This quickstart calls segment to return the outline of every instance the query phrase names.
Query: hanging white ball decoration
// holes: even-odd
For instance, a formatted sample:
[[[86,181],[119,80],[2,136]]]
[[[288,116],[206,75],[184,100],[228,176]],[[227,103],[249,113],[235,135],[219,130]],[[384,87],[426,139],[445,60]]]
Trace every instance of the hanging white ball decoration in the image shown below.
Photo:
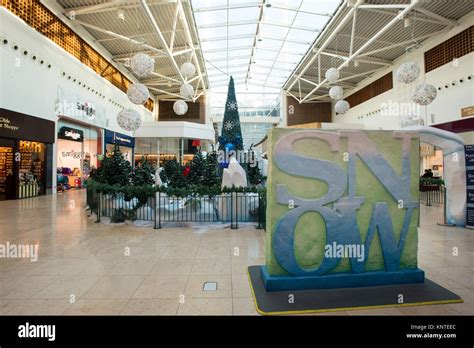
[[[326,80],[327,80],[331,83],[333,83],[337,81],[339,79],[340,75],[339,71],[335,68],[331,68],[326,71],[325,76]]]
[[[347,101],[343,100],[339,100],[335,105],[335,109],[336,113],[341,114],[345,114],[350,109],[350,105]]]
[[[142,120],[140,115],[136,110],[130,109],[122,109],[117,116],[117,122],[121,128],[127,131],[131,131],[132,132],[136,130],[141,126]]]
[[[190,78],[192,78],[196,73],[196,67],[190,62],[186,62],[181,66],[180,70],[183,76],[189,79]]]
[[[148,55],[143,53],[138,53],[131,58],[130,62],[130,66],[133,72],[139,77],[144,77],[152,73],[154,69],[155,60]]]
[[[400,65],[396,73],[398,81],[404,83],[408,84],[415,81],[419,76],[420,74],[420,70],[419,65],[413,62],[407,62]]]
[[[431,103],[436,97],[437,95],[437,91],[435,87],[433,85],[429,84],[420,84],[414,88],[412,96],[413,96],[413,101],[418,104],[421,105],[427,105]]]
[[[334,86],[330,88],[329,93],[330,98],[335,99],[333,100],[338,100],[342,99],[343,95],[343,88],[339,86]]]
[[[148,88],[144,85],[140,83],[134,83],[129,86],[129,87],[127,91],[127,95],[130,101],[133,103],[138,105],[142,105],[146,102],[149,97],[149,92]]]
[[[177,100],[173,105],[173,110],[176,114],[181,116],[182,115],[186,114],[187,110],[188,112],[188,107],[187,103],[183,100]]]
[[[180,89],[180,94],[183,98],[190,99],[193,97],[194,93],[194,89],[192,85],[188,84],[183,84]]]

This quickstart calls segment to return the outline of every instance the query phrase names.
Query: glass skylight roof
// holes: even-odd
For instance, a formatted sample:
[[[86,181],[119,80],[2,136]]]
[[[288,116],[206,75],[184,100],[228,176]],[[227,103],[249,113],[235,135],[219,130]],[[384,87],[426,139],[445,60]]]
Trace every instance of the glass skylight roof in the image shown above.
[[[226,83],[229,75],[233,74],[236,84],[250,85],[275,88],[277,86],[281,87],[296,67],[319,34],[343,0],[262,0],[258,1],[246,0],[191,0],[210,83],[211,90]]]

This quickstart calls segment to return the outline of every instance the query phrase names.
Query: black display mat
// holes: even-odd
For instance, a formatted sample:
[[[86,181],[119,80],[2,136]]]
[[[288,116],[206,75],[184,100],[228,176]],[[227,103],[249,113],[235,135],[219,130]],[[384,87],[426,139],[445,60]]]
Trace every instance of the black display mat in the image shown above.
[[[248,275],[257,312],[263,315],[285,315],[362,309],[439,304],[464,302],[459,296],[443,287],[427,279],[422,283],[352,288],[332,289],[306,290],[284,291],[266,292],[260,274],[260,266],[249,266]],[[403,303],[398,303],[399,294],[403,295]]]

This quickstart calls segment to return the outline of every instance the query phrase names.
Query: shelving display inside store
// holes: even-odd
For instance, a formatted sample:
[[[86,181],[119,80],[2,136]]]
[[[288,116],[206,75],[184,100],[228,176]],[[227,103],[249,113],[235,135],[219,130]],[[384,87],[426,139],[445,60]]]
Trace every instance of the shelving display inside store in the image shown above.
[[[0,147],[0,199],[6,199],[7,191],[7,182],[13,178],[13,148],[9,147]]]

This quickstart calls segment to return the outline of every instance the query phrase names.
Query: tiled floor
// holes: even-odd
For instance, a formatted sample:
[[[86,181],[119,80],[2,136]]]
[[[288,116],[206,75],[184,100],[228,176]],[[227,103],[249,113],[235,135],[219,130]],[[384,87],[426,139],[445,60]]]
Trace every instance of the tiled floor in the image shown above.
[[[0,243],[39,244],[39,258],[37,262],[24,259],[0,259],[0,314],[93,314],[200,315],[256,315],[246,274],[247,265],[264,264],[264,231],[249,226],[236,230],[211,228],[204,233],[203,228],[165,228],[158,230],[120,225],[97,224],[84,213],[84,191],[16,201],[0,202]],[[399,315],[426,314],[474,314],[474,231],[458,228],[445,228],[434,225],[440,218],[441,209],[423,207],[419,239],[419,264],[428,277],[462,296],[465,302],[460,304],[347,311],[322,315],[355,315],[376,314]],[[203,284],[206,280],[219,283],[217,291],[203,292]],[[457,248],[459,254],[453,257],[453,248]]]

